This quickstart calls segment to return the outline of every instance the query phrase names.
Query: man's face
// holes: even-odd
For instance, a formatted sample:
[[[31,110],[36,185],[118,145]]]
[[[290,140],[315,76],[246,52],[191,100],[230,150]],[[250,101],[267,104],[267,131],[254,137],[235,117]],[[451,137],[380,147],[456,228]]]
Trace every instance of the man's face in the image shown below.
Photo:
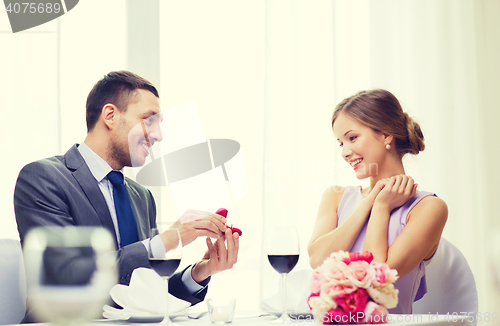
[[[159,124],[163,118],[160,110],[158,98],[152,93],[146,90],[137,89],[137,100],[129,103],[126,112],[117,112],[117,127],[114,133],[111,150],[114,159],[123,166],[130,166],[134,167],[141,166],[145,163],[146,158],[149,154],[149,149],[155,142],[163,140]]]

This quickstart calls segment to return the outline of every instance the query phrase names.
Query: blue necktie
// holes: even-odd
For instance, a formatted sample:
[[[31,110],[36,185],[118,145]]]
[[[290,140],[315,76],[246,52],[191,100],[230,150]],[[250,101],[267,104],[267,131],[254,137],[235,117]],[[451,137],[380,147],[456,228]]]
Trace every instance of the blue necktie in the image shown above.
[[[113,198],[117,217],[120,236],[120,248],[138,241],[137,227],[127,191],[124,182],[124,178],[122,173],[115,171],[111,171],[108,175],[108,179],[113,185]]]

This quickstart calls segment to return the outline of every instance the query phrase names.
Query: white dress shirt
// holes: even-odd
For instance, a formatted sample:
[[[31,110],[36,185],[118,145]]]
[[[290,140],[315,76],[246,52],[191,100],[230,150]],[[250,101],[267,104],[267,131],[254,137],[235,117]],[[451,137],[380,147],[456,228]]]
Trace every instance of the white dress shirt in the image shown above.
[[[113,199],[113,186],[107,177],[108,173],[112,171],[112,169],[109,164],[84,143],[78,145],[78,149],[89,169],[96,180],[108,206],[109,211],[113,222],[118,243],[120,243],[120,236],[117,217]],[[192,265],[182,274],[182,281],[190,292],[195,295],[206,287],[199,284],[193,279],[191,274],[192,268],[196,265]],[[151,250],[153,253],[153,257],[163,257],[166,251],[163,242],[159,236],[156,236],[151,239]],[[146,239],[142,241],[149,254],[149,245],[150,239]],[[122,170],[117,171],[123,174]]]

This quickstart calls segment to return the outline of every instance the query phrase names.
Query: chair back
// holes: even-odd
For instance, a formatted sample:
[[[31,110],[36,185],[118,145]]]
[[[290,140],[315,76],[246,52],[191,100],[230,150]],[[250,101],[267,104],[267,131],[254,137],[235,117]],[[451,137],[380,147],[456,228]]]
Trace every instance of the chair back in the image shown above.
[[[11,239],[0,239],[0,325],[15,324],[19,324],[25,316],[26,310],[26,300],[27,296],[26,287],[26,276],[24,266],[23,256],[19,240]]]
[[[445,239],[441,238],[438,248],[430,263],[426,267],[426,272],[427,292],[424,297],[413,304],[413,314],[451,314],[455,313],[460,317],[465,312],[475,317],[478,311],[478,297],[475,280],[472,272],[464,256],[458,248]]]

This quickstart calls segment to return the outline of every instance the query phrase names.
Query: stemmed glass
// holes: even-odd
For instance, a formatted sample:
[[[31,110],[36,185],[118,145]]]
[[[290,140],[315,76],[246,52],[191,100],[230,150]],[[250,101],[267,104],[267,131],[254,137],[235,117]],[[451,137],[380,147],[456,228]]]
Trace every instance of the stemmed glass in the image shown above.
[[[270,264],[281,275],[283,290],[283,307],[281,316],[272,323],[289,323],[291,320],[287,313],[286,306],[286,276],[296,265],[299,259],[300,249],[297,231],[295,227],[291,225],[280,225],[272,228],[268,241],[267,253]]]
[[[103,305],[108,302],[110,288],[117,283],[116,258],[113,238],[109,231],[103,228],[95,227],[39,227],[31,230],[26,236],[23,249],[27,277],[28,303],[37,321],[48,321],[58,325],[84,325],[88,320],[101,317]]]
[[[166,325],[175,325],[170,319],[168,312],[168,298],[169,294],[168,289],[168,282],[170,277],[177,269],[180,263],[182,256],[182,243],[179,230],[176,228],[165,230],[168,242],[166,245],[166,253],[161,257],[154,257],[154,253],[150,246],[149,250],[149,261],[152,268],[163,278],[165,285],[166,297],[164,318],[159,324]],[[152,234],[151,239],[158,234],[158,229],[152,229]]]

